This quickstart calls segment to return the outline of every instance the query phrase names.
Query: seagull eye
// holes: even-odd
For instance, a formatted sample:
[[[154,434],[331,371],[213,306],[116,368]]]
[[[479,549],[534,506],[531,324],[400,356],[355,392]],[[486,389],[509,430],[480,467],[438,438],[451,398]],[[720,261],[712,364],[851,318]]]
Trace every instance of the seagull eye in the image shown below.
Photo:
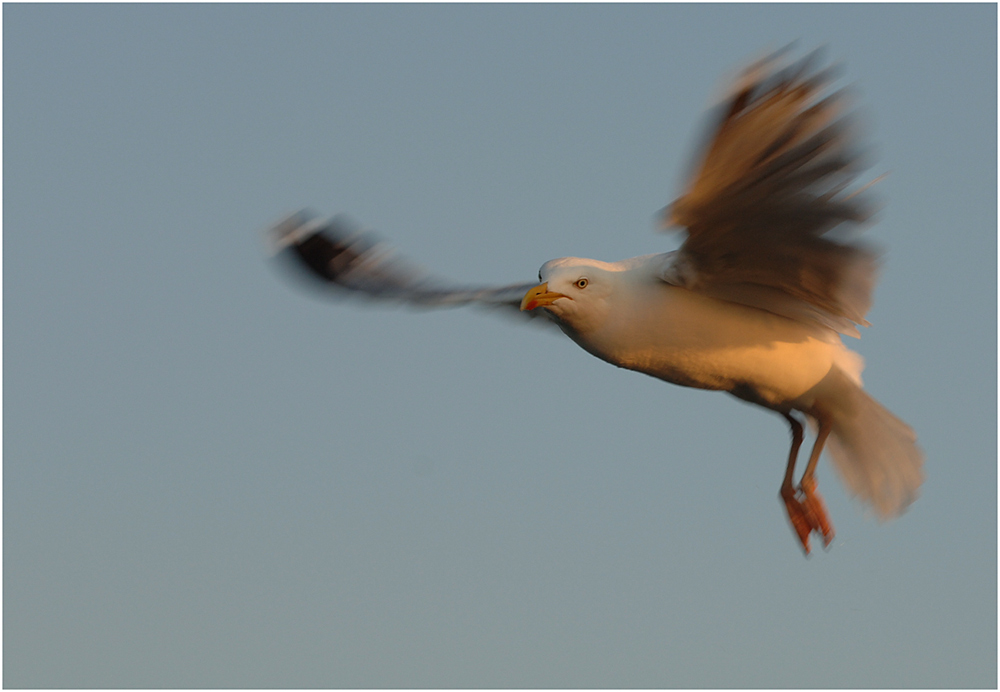
[[[580,278],[575,284],[577,287],[581,289],[586,288],[589,282],[587,278]]]
[[[538,278],[539,282],[542,282],[542,276],[540,271],[538,274]]]

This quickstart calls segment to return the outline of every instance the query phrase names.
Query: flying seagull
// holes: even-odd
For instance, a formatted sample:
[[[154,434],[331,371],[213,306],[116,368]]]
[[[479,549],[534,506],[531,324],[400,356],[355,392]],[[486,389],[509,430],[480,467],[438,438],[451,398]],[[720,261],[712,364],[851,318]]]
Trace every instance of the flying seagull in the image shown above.
[[[598,359],[682,386],[721,391],[781,414],[791,427],[792,444],[779,496],[806,555],[813,531],[829,546],[835,533],[817,489],[816,466],[825,447],[849,490],[884,520],[901,514],[916,497],[923,478],[923,456],[912,430],[862,389],[863,358],[845,347],[840,335],[860,336],[876,279],[879,253],[851,236],[871,216],[871,206],[855,183],[863,165],[843,88],[833,88],[838,72],[813,53],[797,61],[786,61],[787,48],[748,66],[712,116],[707,138],[698,152],[686,192],[663,212],[664,225],[687,232],[679,250],[613,262],[567,257],[544,263],[537,283],[490,287],[459,287],[434,278],[343,218],[323,219],[308,211],[296,212],[269,230],[272,250],[334,290],[427,307],[477,305],[507,310],[549,322]],[[815,442],[797,487],[793,478],[805,422],[815,430]]]

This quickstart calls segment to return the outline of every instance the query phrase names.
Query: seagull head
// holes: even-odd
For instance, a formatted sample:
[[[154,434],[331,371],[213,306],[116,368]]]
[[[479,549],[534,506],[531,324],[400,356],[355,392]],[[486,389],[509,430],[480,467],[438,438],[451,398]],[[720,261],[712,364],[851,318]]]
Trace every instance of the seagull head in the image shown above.
[[[539,271],[540,284],[531,289],[525,294],[520,307],[522,311],[544,308],[560,323],[580,333],[595,329],[602,324],[608,312],[609,301],[619,280],[618,272],[611,264],[595,260],[576,258],[563,258],[546,262]]]

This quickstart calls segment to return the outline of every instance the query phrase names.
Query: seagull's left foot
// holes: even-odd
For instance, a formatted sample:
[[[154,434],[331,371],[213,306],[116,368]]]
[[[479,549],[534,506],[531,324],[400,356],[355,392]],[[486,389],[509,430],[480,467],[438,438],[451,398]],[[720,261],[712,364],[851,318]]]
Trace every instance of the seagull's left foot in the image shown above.
[[[835,534],[823,501],[816,488],[817,484],[814,477],[802,478],[799,489],[803,497],[803,503],[814,520],[813,529],[822,534],[824,542],[824,548],[828,548],[832,542]]]
[[[834,532],[823,502],[816,489],[816,483],[814,479],[804,479],[796,491],[789,485],[781,489],[781,497],[785,504],[789,519],[807,555],[811,552],[810,547],[810,535],[814,530],[823,537],[825,547],[829,547],[834,537]]]

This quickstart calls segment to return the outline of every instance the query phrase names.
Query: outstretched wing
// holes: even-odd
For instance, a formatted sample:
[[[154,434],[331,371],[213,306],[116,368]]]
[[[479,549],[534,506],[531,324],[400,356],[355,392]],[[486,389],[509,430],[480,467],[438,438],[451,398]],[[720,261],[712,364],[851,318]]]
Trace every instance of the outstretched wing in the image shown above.
[[[837,73],[834,68],[817,69],[818,51],[792,64],[783,66],[782,50],[747,68],[730,97],[722,105],[687,192],[668,208],[667,224],[685,227],[689,236],[662,275],[665,281],[723,299],[762,308],[796,319],[814,320],[848,335],[859,336],[855,323],[865,325],[878,265],[878,253],[857,241],[830,238],[830,231],[855,229],[870,216],[871,208],[859,191],[848,190],[864,166],[847,110],[844,89],[830,90]]]
[[[289,216],[268,230],[268,240],[275,257],[286,260],[316,286],[347,294],[351,293],[381,300],[399,302],[426,308],[472,305],[504,309],[511,314],[528,318],[545,317],[545,311],[522,312],[519,308],[522,298],[535,283],[514,284],[500,287],[465,287],[448,285],[430,276],[420,268],[400,257],[372,233],[363,231],[345,217],[321,218],[309,211],[303,210]]]

